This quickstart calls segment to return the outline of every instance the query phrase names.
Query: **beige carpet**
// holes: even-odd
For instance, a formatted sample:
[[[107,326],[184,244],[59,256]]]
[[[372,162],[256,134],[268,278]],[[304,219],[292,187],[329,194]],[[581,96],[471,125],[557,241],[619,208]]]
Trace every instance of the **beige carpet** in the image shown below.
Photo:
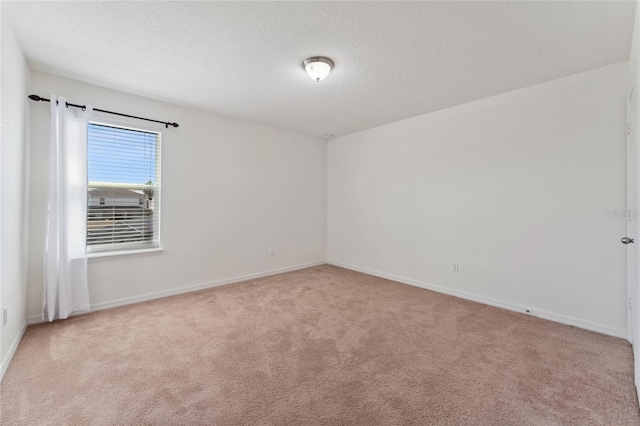
[[[640,425],[640,418],[632,381],[632,356],[629,343],[618,339],[451,297],[331,266],[318,267],[77,317],[69,320],[29,327],[1,385],[2,425],[200,425],[381,425],[417,424],[452,425]]]

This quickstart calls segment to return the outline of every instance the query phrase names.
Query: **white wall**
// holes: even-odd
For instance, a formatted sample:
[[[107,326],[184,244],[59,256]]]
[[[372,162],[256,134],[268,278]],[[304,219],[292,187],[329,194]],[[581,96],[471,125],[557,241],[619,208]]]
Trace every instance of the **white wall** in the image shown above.
[[[0,186],[0,255],[0,291],[1,307],[8,307],[8,321],[4,328],[1,324],[2,314],[0,310],[0,328],[2,329],[0,341],[0,378],[1,378],[19,341],[26,325],[26,307],[28,211],[28,115],[27,98],[29,82],[29,69],[10,25],[3,15],[1,23],[1,135],[0,158],[1,169]]]
[[[199,284],[326,261],[326,143],[322,140],[252,123],[215,115],[41,73],[31,72],[31,92],[46,97],[52,94],[61,95],[76,103],[90,103],[99,108],[158,119],[179,122],[180,128],[162,129],[162,205],[161,220],[163,253],[152,255],[89,261],[89,281],[91,301],[94,307],[105,307],[123,300],[130,301],[147,294],[161,295]],[[48,159],[46,146],[49,136],[49,105],[31,104],[31,213],[29,293],[29,318],[36,321],[41,311],[42,265]],[[145,126],[143,121],[128,122],[135,127]],[[269,257],[269,248],[275,248],[275,257]]]
[[[416,284],[518,310],[530,309],[532,313],[626,338],[626,292],[625,247],[618,241],[625,233],[625,217],[606,217],[605,209],[625,209],[625,118],[628,66],[625,62],[331,140],[328,146],[328,260],[333,263],[400,279]],[[453,262],[459,262],[460,273],[452,273]]]

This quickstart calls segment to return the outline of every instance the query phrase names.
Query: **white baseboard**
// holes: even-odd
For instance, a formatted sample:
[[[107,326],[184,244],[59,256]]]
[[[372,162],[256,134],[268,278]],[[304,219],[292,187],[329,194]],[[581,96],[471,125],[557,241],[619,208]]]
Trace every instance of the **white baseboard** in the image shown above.
[[[91,304],[91,311],[96,311],[108,309],[161,298],[205,289],[249,280],[293,271],[326,264],[325,260],[306,263],[250,274],[222,279],[183,287],[155,292],[103,302]],[[45,322],[40,314],[28,316],[28,325]],[[81,312],[73,315],[81,315],[89,312]]]
[[[2,361],[0,365],[0,382],[1,382],[8,367],[13,357],[26,330],[27,326],[26,320],[22,325],[19,332],[16,336],[9,349],[5,357]]]
[[[564,315],[536,309],[505,301],[449,288],[429,283],[418,281],[364,268],[359,267],[333,260],[328,260],[327,263],[336,266],[379,277],[422,288],[485,304],[561,323],[612,336],[627,339],[627,330],[614,328],[593,322]]]
[[[627,330],[614,328],[593,322],[564,315],[536,309],[513,303],[480,295],[393,275],[332,260],[325,261],[323,260],[239,276],[188,286],[109,301],[96,303],[91,305],[91,311],[97,311],[156,299],[195,291],[249,280],[307,268],[328,263],[332,265],[426,289],[501,308],[593,331],[612,336],[627,339]],[[28,325],[44,322],[40,314],[28,316]],[[18,339],[12,346],[13,352],[17,347]],[[3,361],[1,374],[6,368],[5,361]]]

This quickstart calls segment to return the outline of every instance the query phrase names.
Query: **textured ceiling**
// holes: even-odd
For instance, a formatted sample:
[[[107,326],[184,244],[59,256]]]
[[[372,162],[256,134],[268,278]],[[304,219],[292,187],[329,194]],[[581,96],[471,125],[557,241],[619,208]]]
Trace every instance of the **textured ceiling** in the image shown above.
[[[312,135],[342,135],[629,59],[635,2],[456,2],[3,2],[3,12],[9,16],[32,69],[42,71],[140,95]],[[323,82],[315,83],[301,69],[303,59],[320,54],[335,60],[335,69]]]

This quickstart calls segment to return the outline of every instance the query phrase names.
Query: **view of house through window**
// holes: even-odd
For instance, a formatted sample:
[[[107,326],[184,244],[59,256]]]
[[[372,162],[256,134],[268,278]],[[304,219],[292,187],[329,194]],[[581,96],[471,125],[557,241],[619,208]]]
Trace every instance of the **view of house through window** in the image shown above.
[[[103,124],[89,123],[87,149],[88,171],[87,249],[91,252],[100,251],[127,250],[159,247],[160,171],[160,134]]]

